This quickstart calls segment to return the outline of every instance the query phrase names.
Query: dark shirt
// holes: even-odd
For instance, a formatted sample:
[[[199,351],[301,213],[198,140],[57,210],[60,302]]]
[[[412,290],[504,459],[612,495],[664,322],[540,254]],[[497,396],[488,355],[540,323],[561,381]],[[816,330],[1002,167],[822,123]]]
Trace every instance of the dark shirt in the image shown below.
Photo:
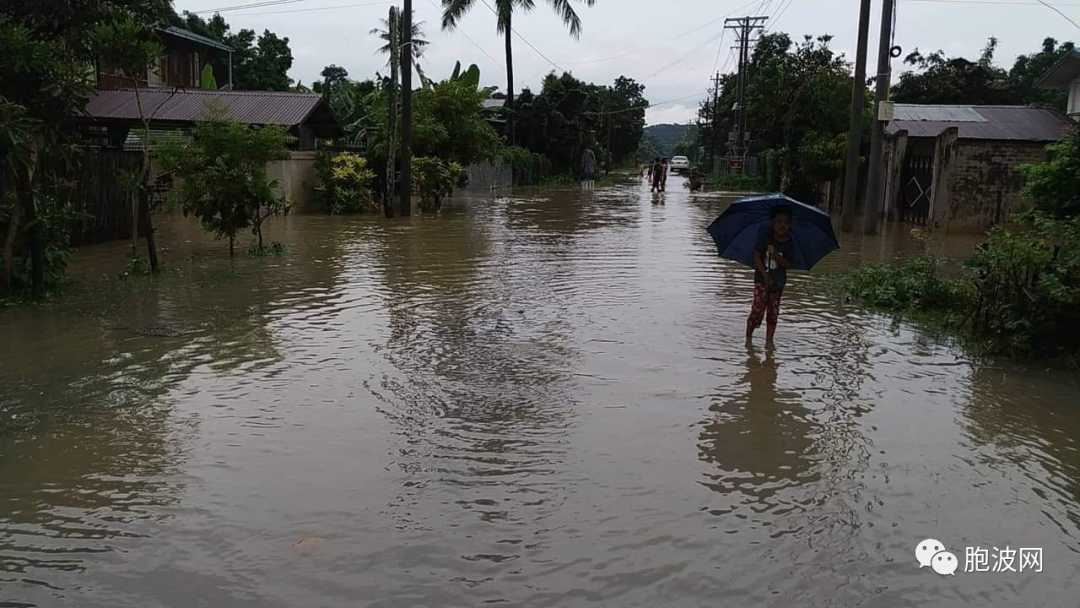
[[[771,261],[768,256],[768,248],[770,244],[774,246],[777,256],[782,256],[789,262],[793,261],[795,254],[794,243],[789,234],[787,242],[782,242],[776,239],[771,228],[762,232],[758,239],[755,249],[759,252],[767,269],[771,264],[770,275],[773,281],[774,289],[782,292],[786,284],[786,270],[779,266],[779,262]],[[761,272],[755,269],[755,283],[764,284],[765,280]]]

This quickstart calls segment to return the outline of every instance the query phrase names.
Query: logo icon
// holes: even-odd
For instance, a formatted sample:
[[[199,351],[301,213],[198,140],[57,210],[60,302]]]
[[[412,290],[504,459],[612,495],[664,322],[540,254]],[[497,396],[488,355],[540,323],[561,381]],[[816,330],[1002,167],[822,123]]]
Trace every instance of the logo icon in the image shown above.
[[[951,575],[955,576],[955,572],[958,566],[958,561],[953,553],[946,551],[940,551],[932,557],[933,564],[932,567],[935,572],[942,575]]]
[[[937,553],[945,551],[945,547],[940,541],[933,539],[926,539],[918,544],[916,551],[916,557],[920,565],[920,568],[933,565],[933,558]],[[953,561],[955,562],[955,557]]]

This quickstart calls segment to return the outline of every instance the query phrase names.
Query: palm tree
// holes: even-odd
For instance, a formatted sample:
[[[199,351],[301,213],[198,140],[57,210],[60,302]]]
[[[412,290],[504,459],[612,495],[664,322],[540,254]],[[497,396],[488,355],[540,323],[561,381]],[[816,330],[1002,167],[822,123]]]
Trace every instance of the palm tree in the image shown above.
[[[423,38],[423,21],[418,22],[414,20],[411,27],[412,39],[412,61],[421,82],[425,82],[426,78],[420,65],[419,61],[426,47],[430,42]],[[389,19],[379,19],[383,27],[371,29],[369,33],[378,35],[385,43],[377,52],[390,55],[390,24]],[[402,32],[404,25],[402,11],[397,11],[397,31]]]
[[[507,83],[508,132],[510,144],[515,145],[514,128],[514,113],[513,109],[514,97],[512,47],[512,15],[518,8],[523,12],[528,12],[535,8],[535,0],[493,0],[497,17],[497,32],[505,36]],[[469,10],[476,5],[476,0],[441,0],[444,9],[442,21],[443,29],[452,30]],[[558,14],[575,39],[580,37],[581,21],[569,0],[546,0],[552,9]],[[587,6],[593,6],[596,0],[578,0]],[[480,0],[486,5],[488,0]]]

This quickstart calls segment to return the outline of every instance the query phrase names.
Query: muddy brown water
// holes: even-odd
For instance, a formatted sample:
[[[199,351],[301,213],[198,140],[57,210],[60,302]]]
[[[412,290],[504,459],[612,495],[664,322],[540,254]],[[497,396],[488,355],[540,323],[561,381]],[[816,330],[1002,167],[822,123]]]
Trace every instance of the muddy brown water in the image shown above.
[[[93,289],[61,307],[0,312],[0,606],[160,607],[433,606],[1075,606],[1080,578],[1080,394],[1075,376],[1000,362],[975,363],[964,352],[922,331],[808,291],[802,274],[790,280],[775,351],[747,350],[742,340],[752,272],[718,259],[704,228],[731,199],[674,188],[659,199],[632,184],[597,190],[531,190],[498,197],[457,198],[441,216],[405,219],[290,217],[272,223],[268,236],[290,244],[286,257],[229,261],[225,245],[202,236],[196,224],[180,219],[162,222],[168,258],[182,269],[156,281],[105,282],[125,265],[123,242],[80,250],[73,273]],[[924,538],[940,539],[963,563],[965,548],[1043,548],[1043,571],[935,573],[917,565],[914,546]],[[900,226],[875,239],[854,238],[821,265],[824,270],[911,254],[921,246]],[[949,237],[942,253],[963,256],[975,241]]]

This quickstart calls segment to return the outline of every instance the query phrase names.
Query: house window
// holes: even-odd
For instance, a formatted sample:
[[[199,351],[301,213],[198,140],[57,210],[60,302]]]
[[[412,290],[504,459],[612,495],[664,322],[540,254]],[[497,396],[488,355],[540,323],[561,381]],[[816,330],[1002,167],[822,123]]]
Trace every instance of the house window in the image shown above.
[[[191,79],[190,86],[197,88],[201,87],[201,73],[200,56],[197,51],[193,51],[190,53],[191,67]]]
[[[1072,83],[1069,96],[1068,109],[1069,115],[1080,114],[1080,77]]]

